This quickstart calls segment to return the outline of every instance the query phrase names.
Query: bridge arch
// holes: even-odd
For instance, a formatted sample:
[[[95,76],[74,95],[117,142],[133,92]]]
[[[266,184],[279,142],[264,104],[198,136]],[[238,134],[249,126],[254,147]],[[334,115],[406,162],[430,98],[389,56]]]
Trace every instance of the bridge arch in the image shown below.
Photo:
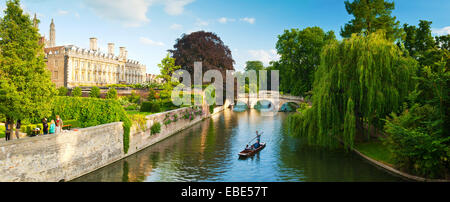
[[[252,108],[259,109],[272,109],[274,108],[276,103],[275,104],[273,99],[260,98],[262,99],[254,100],[254,103],[251,103]]]
[[[240,100],[236,101],[236,102],[233,108],[233,111],[237,112],[241,112],[246,111],[249,107],[247,102],[239,101]]]
[[[296,102],[289,101],[285,102],[286,103],[280,105],[280,109],[278,110],[286,112],[290,111],[294,111],[298,108],[300,107],[300,102]]]

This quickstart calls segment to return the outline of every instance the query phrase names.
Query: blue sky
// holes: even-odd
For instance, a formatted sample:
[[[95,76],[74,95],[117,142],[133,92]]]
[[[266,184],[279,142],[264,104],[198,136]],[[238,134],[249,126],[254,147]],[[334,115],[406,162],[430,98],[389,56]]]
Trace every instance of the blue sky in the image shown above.
[[[49,25],[52,18],[56,21],[56,45],[66,45],[71,44],[88,49],[90,37],[97,37],[99,45],[102,51],[106,51],[107,43],[112,42],[116,44],[116,54],[119,46],[127,47],[129,58],[137,60],[147,65],[147,71],[154,74],[159,72],[157,65],[172,47],[175,42],[182,34],[202,30],[215,32],[232,51],[236,69],[241,70],[247,60],[261,60],[267,65],[269,61],[278,59],[275,48],[278,35],[283,33],[284,29],[298,28],[302,29],[309,26],[318,26],[327,31],[333,29],[338,36],[341,27],[353,17],[346,13],[343,0],[273,0],[269,1],[261,0],[22,0],[24,10],[31,14],[37,13],[38,17],[41,21],[40,32],[48,36]],[[433,21],[432,27],[435,35],[450,34],[450,0],[395,0],[396,8],[393,14],[400,20],[401,24],[405,23],[417,25],[420,19]],[[0,10],[5,9],[5,0],[0,0]]]

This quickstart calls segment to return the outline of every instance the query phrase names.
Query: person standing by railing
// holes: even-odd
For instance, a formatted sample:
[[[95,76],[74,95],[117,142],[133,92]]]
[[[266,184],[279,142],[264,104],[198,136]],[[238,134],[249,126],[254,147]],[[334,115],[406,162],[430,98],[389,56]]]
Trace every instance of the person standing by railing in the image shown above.
[[[47,135],[49,132],[49,126],[46,118],[43,118],[42,121],[43,127],[43,131],[44,135]]]
[[[63,123],[63,122],[59,115],[56,115],[56,133],[60,133],[62,131]]]
[[[11,129],[10,118],[6,118],[5,127],[5,140],[8,141],[10,140]]]
[[[54,120],[51,120],[49,132],[51,134],[55,134],[55,131],[56,127],[55,122]]]
[[[17,120],[15,132],[16,138],[19,139],[19,135],[21,126],[21,120],[19,120],[21,119]]]

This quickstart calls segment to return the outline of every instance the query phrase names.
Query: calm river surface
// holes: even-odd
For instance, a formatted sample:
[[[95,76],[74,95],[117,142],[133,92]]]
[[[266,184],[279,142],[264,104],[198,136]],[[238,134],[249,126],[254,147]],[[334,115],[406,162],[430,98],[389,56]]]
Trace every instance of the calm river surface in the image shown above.
[[[301,140],[288,135],[283,126],[283,121],[287,119],[288,113],[279,113],[275,117],[261,116],[257,110],[242,112],[234,112],[229,109],[222,113],[204,121],[138,153],[98,170],[74,180],[79,181],[112,182],[121,181],[140,182],[144,181],[155,182],[201,182],[205,181],[210,182],[275,182],[279,181],[288,182],[310,181],[317,182],[366,181],[400,181],[401,179],[380,170],[353,153],[346,153],[340,150],[329,150],[321,148],[314,148],[303,145]],[[237,155],[254,136],[256,130],[263,131],[262,142],[267,142],[267,147],[252,158],[240,161]]]

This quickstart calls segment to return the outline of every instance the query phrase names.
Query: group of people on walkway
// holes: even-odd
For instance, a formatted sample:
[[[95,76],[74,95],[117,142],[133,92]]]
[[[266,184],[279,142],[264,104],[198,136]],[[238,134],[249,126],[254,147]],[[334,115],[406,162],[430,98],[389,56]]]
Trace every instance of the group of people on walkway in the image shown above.
[[[42,118],[42,127],[43,125],[42,131],[44,135],[51,134],[56,134],[62,132],[63,124],[63,122],[59,115],[56,115],[56,121],[51,119],[50,124],[49,124],[46,118]],[[5,124],[5,137],[6,141],[7,141],[11,140],[11,136],[15,131],[15,135],[18,140],[19,138],[20,130],[22,125],[21,120],[17,120],[16,125],[14,122],[11,118],[7,118]],[[40,128],[38,131],[40,132]],[[15,124],[15,128],[14,127],[14,126]]]
[[[11,118],[7,118],[5,124],[5,137],[6,141],[9,141],[11,138],[11,134],[15,132],[16,138],[19,139],[19,134],[21,126],[21,120],[19,120],[17,121],[15,131],[14,128],[14,122]]]
[[[62,131],[63,123],[62,119],[58,116],[60,115],[56,115],[56,122],[55,120],[51,120],[50,125],[50,127],[47,120],[45,117],[42,121],[43,127],[43,134],[45,135],[50,134],[54,134],[59,133]]]

